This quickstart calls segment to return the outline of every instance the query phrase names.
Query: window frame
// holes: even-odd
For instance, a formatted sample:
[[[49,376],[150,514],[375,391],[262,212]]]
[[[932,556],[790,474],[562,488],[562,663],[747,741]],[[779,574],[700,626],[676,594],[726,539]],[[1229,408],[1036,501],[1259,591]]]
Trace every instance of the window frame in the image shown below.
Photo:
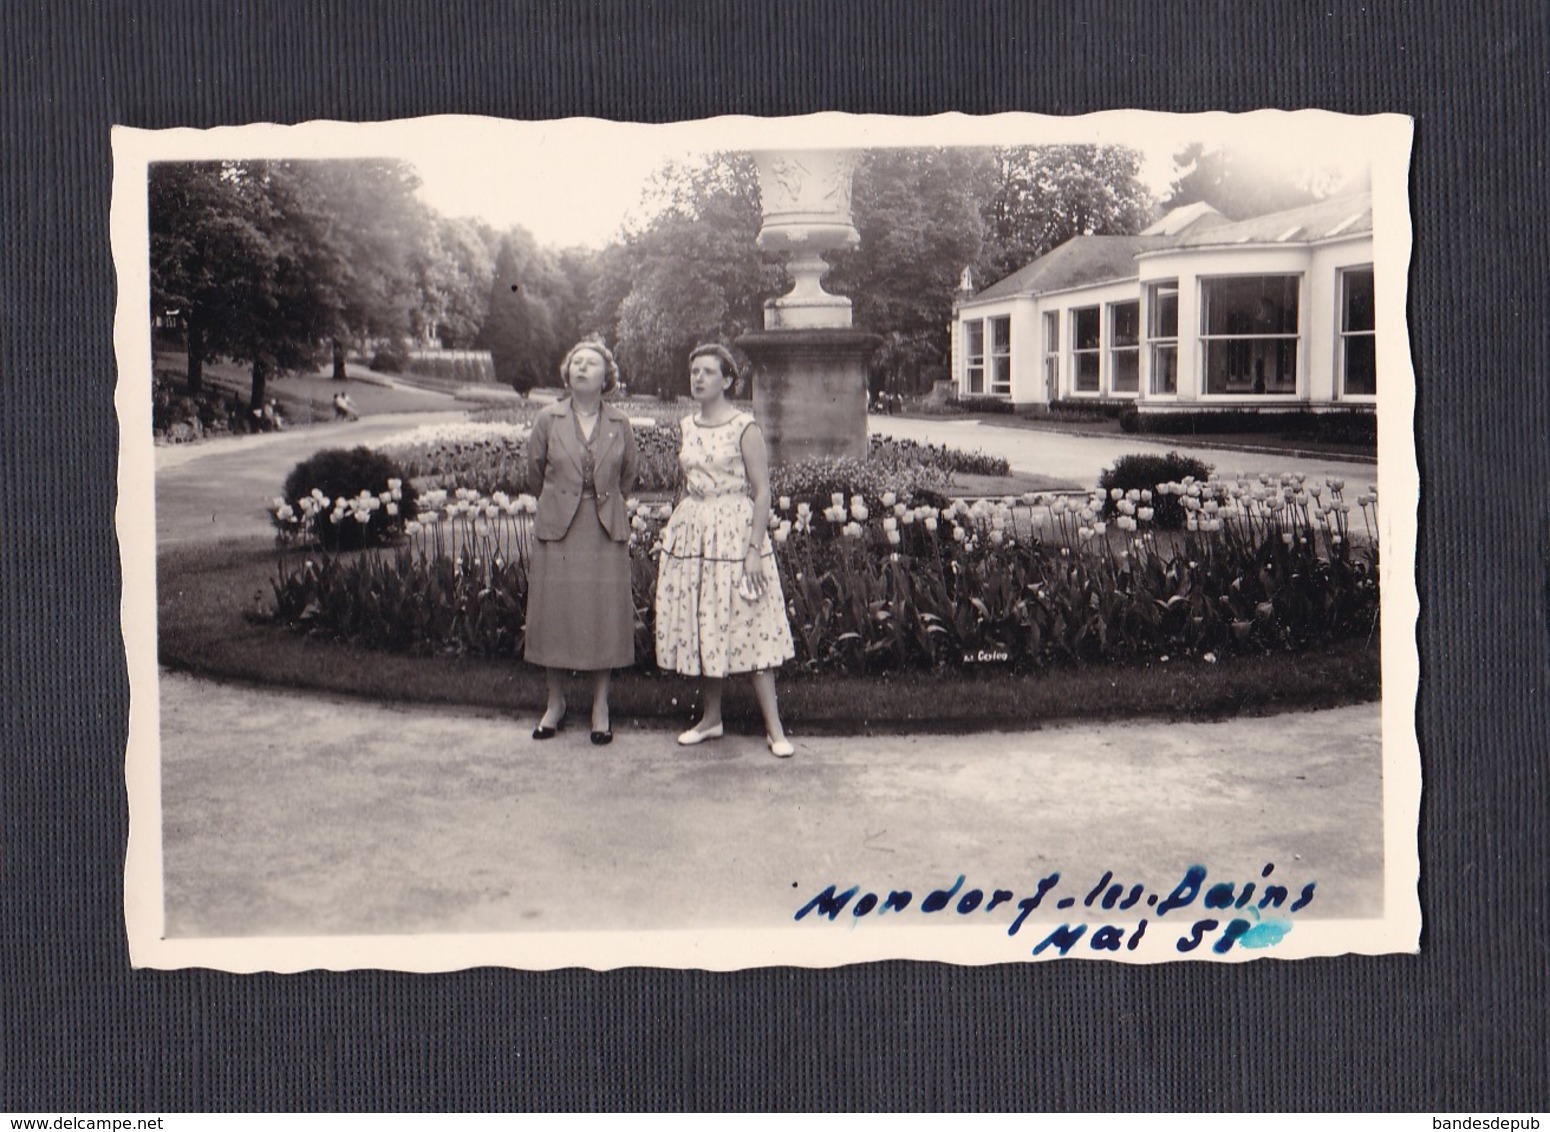
[[[1303,369],[1305,353],[1303,339],[1305,335],[1304,316],[1306,308],[1305,273],[1298,271],[1271,271],[1248,273],[1225,273],[1197,276],[1199,304],[1198,324],[1199,364],[1199,394],[1202,399],[1231,400],[1249,400],[1255,402],[1293,402],[1301,399],[1304,382]],[[1294,332],[1209,333],[1207,328],[1211,314],[1210,285],[1227,281],[1267,280],[1291,280],[1295,283],[1296,327]],[[1252,388],[1225,389],[1219,392],[1211,390],[1210,369],[1212,344],[1234,342],[1249,344],[1267,342],[1292,343],[1291,388],[1254,392]]]
[[[985,348],[986,387],[989,395],[1010,398],[1011,392],[1012,370],[1011,366],[1012,348],[1011,314],[987,316],[985,320],[987,330]],[[996,328],[1002,325],[1005,329],[1005,352],[997,349]],[[1004,372],[1004,381],[997,378]]]
[[[1178,398],[1178,351],[1179,279],[1153,281],[1147,285],[1144,318],[1144,342],[1147,362],[1146,384],[1148,397]],[[1171,335],[1162,332],[1158,325],[1159,298],[1166,293],[1171,293],[1173,298],[1173,326]],[[1171,351],[1173,384],[1172,390],[1159,388],[1157,376],[1160,370],[1158,359],[1162,351]]]
[[[1060,342],[1061,312],[1057,309],[1042,312],[1043,333],[1044,337],[1043,368],[1046,398],[1052,402],[1060,396]]]
[[[1101,397],[1103,393],[1103,367],[1102,363],[1103,347],[1103,304],[1099,303],[1086,306],[1069,308],[1071,371],[1070,391],[1073,397]],[[1090,347],[1079,347],[1081,339],[1078,329],[1078,320],[1089,312],[1096,318],[1098,330],[1097,343]],[[1090,356],[1096,364],[1096,378],[1095,389],[1081,389],[1081,362]]]
[[[1338,352],[1335,396],[1337,400],[1376,401],[1377,395],[1376,335],[1376,284],[1373,263],[1345,265],[1337,271],[1338,294],[1337,321]],[[1345,325],[1348,316],[1347,289],[1349,277],[1356,274],[1365,274],[1372,278],[1371,291],[1373,296],[1372,327],[1360,330],[1351,330]],[[1371,341],[1373,353],[1373,389],[1372,393],[1348,391],[1348,376],[1350,365],[1350,341],[1357,338],[1365,338]]]
[[[985,349],[984,318],[963,320],[964,336],[965,373],[964,377],[965,395],[976,396],[985,395]],[[976,332],[979,340],[979,351],[975,353],[973,343]],[[978,389],[974,378],[978,373]]]
[[[1108,332],[1105,351],[1108,359],[1109,395],[1117,397],[1139,397],[1141,388],[1140,367],[1142,331],[1140,298],[1113,301],[1106,304],[1106,321]],[[1117,319],[1120,309],[1126,307],[1135,307],[1135,328],[1134,341],[1129,345],[1118,345]],[[1126,355],[1132,361],[1135,384],[1134,389],[1120,389],[1117,382],[1120,371],[1121,355]]]

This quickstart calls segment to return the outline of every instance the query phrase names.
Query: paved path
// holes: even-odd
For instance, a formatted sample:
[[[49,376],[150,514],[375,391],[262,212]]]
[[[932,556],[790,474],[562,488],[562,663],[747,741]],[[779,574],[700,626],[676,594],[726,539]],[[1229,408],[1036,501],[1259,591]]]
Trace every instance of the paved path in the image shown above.
[[[383,415],[346,423],[314,425],[280,433],[222,438],[201,443],[156,448],[156,530],[158,547],[247,536],[273,531],[267,509],[280,493],[286,475],[298,462],[323,448],[369,446],[392,435],[424,424],[464,420],[467,409]]]
[[[1175,451],[1199,457],[1224,475],[1239,472],[1301,472],[1321,482],[1327,478],[1342,478],[1364,490],[1378,479],[1376,465],[1327,457],[1308,458],[1191,447],[1180,438],[1160,441],[1128,436],[1078,436],[1039,430],[997,426],[990,417],[982,421],[955,419],[918,419],[872,415],[868,421],[871,433],[983,451],[1008,458],[1014,471],[1051,476],[1095,488],[1100,473],[1122,455],[1148,451],[1160,454]]]
[[[262,533],[271,529],[266,510],[293,465],[320,448],[374,443],[420,424],[464,419],[467,410],[400,414],[364,418],[354,423],[317,425],[284,433],[219,439],[207,443],[156,448],[158,546]],[[1377,480],[1375,466],[1326,457],[1311,459],[1194,448],[1172,441],[1161,442],[1125,437],[1090,437],[1006,427],[970,420],[927,420],[874,416],[869,418],[870,432],[989,452],[1007,457],[1014,470],[1095,487],[1100,472],[1123,454],[1141,451],[1179,451],[1197,455],[1223,472],[1300,471],[1317,479],[1340,478],[1363,488]]]
[[[1075,724],[1014,735],[805,738],[794,720],[795,758],[776,761],[752,735],[680,749],[669,734],[615,721],[616,742],[598,749],[578,730],[535,743],[528,718],[234,687],[164,672],[161,693],[167,932],[171,936],[790,926],[794,911],[829,883],[928,892],[966,873],[967,885],[1031,892],[1037,879],[1059,870],[1070,892],[1086,893],[1105,873],[1167,895],[1191,863],[1205,864],[1212,879],[1258,880],[1267,862],[1293,893],[1315,880],[1320,917],[1364,917],[1381,911],[1381,761],[1377,704],[1285,717],[1198,724]]]

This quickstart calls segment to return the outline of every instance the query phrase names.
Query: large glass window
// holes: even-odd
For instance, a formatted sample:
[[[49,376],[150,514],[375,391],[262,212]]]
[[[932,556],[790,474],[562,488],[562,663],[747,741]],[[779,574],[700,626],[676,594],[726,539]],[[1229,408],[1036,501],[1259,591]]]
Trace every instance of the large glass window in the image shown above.
[[[1139,393],[1140,305],[1138,301],[1110,304],[1110,391],[1114,393]]]
[[[1059,397],[1060,316],[1058,311],[1050,311],[1043,314],[1044,340],[1044,376],[1046,388],[1046,399],[1052,401]]]
[[[1342,273],[1341,325],[1343,382],[1342,391],[1345,396],[1374,396],[1377,391],[1375,335],[1375,301],[1373,269],[1369,267],[1347,269]]]
[[[1178,290],[1176,281],[1150,285],[1148,293],[1148,339],[1150,355],[1150,392],[1155,395],[1172,395],[1177,393]]]
[[[1073,351],[1073,389],[1080,393],[1098,393],[1100,389],[1100,308],[1096,307],[1074,309],[1071,313],[1073,330],[1072,335]]]
[[[966,374],[966,392],[970,394],[983,394],[985,390],[985,357],[984,324],[982,319],[964,322],[965,338],[965,350],[967,363]]]
[[[989,318],[990,330],[990,393],[998,395],[1011,395],[1011,363],[1010,316]]]
[[[1294,274],[1203,279],[1201,283],[1203,352],[1205,359],[1205,389],[1208,394],[1243,395],[1292,394],[1296,393],[1300,278]]]

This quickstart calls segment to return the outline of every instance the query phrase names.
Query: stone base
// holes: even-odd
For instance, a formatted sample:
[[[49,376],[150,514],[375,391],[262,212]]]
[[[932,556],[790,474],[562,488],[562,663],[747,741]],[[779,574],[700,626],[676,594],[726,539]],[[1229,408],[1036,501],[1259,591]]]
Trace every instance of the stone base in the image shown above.
[[[766,435],[772,465],[789,464],[809,457],[846,456],[864,460],[868,451],[867,428],[868,361],[883,339],[874,334],[850,329],[787,329],[751,333],[738,338],[736,343],[753,361],[754,412]]]

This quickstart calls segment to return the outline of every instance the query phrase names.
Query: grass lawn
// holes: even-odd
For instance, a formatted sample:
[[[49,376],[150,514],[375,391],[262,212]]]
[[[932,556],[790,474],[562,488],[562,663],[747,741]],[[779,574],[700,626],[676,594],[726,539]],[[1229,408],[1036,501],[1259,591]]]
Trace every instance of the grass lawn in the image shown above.
[[[1081,492],[1087,489],[1074,481],[1014,471],[1005,476],[998,476],[953,472],[947,494],[971,500],[978,498],[996,498],[1010,495],[1017,496],[1027,492]]]
[[[347,368],[352,380],[342,383],[333,380],[330,372],[272,377],[266,382],[266,394],[277,401],[287,422],[293,425],[333,420],[332,396],[341,389],[347,392],[360,415],[368,415],[470,408],[467,404],[457,402],[450,393],[399,385],[352,362]],[[251,391],[251,367],[222,360],[205,363],[202,379],[204,386],[238,396],[246,403]],[[156,370],[181,374],[186,370],[186,360],[177,355],[163,353],[156,356]]]
[[[969,673],[946,671],[855,677],[817,676],[790,669],[781,675],[782,714],[800,734],[846,734],[1024,729],[1057,720],[1151,718],[1207,719],[1322,708],[1379,698],[1379,657],[1376,640],[1321,654],[1283,654],[1214,664],[1193,660],[1139,667],[1094,667],[1017,676],[991,666]],[[367,697],[375,700],[477,706],[528,714],[544,703],[543,672],[518,661],[388,654],[306,637],[246,618],[270,606],[276,558],[268,538],[250,538],[166,550],[157,559],[160,663],[201,676]],[[616,718],[652,721],[674,730],[690,719],[695,705],[695,682],[684,678],[620,672],[610,699]],[[758,713],[747,680],[728,683],[725,711],[729,722],[757,728]]]

